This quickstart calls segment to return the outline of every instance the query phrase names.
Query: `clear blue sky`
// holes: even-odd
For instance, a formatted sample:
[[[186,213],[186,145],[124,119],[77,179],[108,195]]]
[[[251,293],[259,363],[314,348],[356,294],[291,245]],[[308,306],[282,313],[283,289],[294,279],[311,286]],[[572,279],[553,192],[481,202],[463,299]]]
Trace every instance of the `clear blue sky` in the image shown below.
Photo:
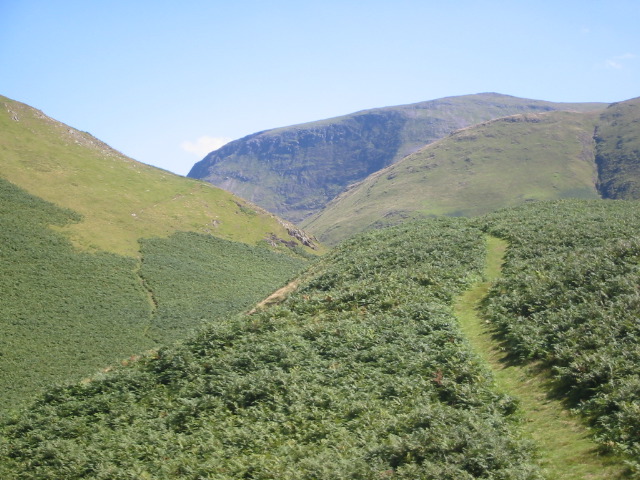
[[[266,129],[332,117],[364,109],[488,91],[551,101],[618,101],[640,96],[640,0],[517,0],[489,1],[370,0],[171,1],[159,0],[0,0],[0,94],[43,110],[48,115],[95,136],[139,161],[183,174],[221,139],[233,139]]]

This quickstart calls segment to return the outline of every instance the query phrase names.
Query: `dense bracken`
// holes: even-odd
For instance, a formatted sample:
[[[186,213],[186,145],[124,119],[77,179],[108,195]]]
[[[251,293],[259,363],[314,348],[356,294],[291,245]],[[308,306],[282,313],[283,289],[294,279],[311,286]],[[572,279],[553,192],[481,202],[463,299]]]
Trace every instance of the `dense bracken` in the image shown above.
[[[218,319],[189,340],[147,356],[128,366],[95,377],[91,381],[50,390],[28,409],[4,422],[0,429],[0,477],[5,478],[79,478],[342,479],[403,478],[474,479],[531,479],[539,477],[511,419],[516,408],[513,400],[495,391],[489,373],[479,362],[460,333],[451,311],[451,300],[479,275],[484,259],[483,234],[462,218],[408,225],[366,234],[344,244],[311,268],[297,291],[283,303],[249,315],[237,315]]]
[[[0,412],[23,404],[51,384],[78,380],[123,359],[188,335],[205,320],[239,312],[251,306],[289,279],[303,267],[304,261],[268,250],[203,234],[180,232],[165,238],[141,239],[141,260],[105,252],[89,253],[75,249],[65,236],[48,226],[60,227],[83,220],[80,215],[32,195],[0,178],[0,367]]]
[[[550,366],[559,382],[559,389],[571,403],[591,421],[603,448],[626,455],[633,470],[640,474],[640,373],[640,291],[639,287],[640,269],[640,211],[636,202],[610,201],[565,201],[557,203],[530,205],[489,215],[482,220],[490,232],[510,242],[502,278],[491,291],[484,307],[485,313],[497,326],[510,350],[522,360],[541,360]]]
[[[0,410],[16,406],[30,399],[33,393],[52,383],[79,379],[124,357],[152,347],[153,343],[145,334],[152,313],[143,290],[133,273],[136,263],[134,259],[107,253],[91,254],[76,251],[64,236],[51,229],[47,225],[62,226],[70,222],[81,220],[80,216],[30,195],[0,178],[0,329]]]
[[[160,344],[170,343],[201,326],[203,322],[240,312],[249,308],[299,272],[306,263],[300,258],[276,253],[266,247],[260,248],[237,242],[233,242],[216,237],[192,232],[177,232],[168,238],[140,239],[142,261],[139,272],[155,303],[148,334]]]

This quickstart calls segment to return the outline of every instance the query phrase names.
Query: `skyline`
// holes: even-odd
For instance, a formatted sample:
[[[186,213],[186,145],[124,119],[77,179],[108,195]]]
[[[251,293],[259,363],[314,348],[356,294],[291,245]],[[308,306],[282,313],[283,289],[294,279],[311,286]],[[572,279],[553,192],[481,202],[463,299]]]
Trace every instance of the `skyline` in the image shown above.
[[[640,3],[633,1],[552,2],[462,1],[450,5],[415,0],[381,1],[270,2],[242,1],[231,3],[215,1],[155,2],[97,2],[24,0],[0,5],[0,94],[42,110],[48,116],[91,134],[134,159],[183,175],[208,152],[227,142],[259,131],[339,116],[366,109],[425,101],[443,97],[488,92],[556,102],[617,102],[640,96]]]

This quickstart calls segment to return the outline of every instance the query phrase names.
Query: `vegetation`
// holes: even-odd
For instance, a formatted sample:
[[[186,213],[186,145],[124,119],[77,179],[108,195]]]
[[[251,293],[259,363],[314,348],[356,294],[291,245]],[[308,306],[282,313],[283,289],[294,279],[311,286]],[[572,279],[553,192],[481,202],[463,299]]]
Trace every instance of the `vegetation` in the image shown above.
[[[604,198],[631,199],[640,199],[640,132],[638,127],[640,120],[640,97],[626,101],[613,104],[601,115],[598,123],[595,138],[597,143],[596,158],[599,170],[599,188]]]
[[[334,198],[355,183],[427,145],[461,128],[509,115],[560,110],[592,111],[604,108],[605,104],[583,103],[557,103],[525,99],[491,93],[453,97],[406,105],[367,110],[335,118],[259,132],[230,143],[208,155],[191,169],[188,176],[205,180],[250,200],[288,220],[298,223],[307,217],[320,211]]]
[[[491,376],[472,353],[458,329],[450,302],[480,274],[484,259],[484,242],[479,230],[462,219],[445,219],[373,232],[351,240],[314,265],[295,293],[282,303],[252,314],[219,318],[189,340],[153,353],[125,367],[94,377],[90,381],[48,391],[29,408],[5,421],[0,428],[0,476],[7,479],[64,478],[170,478],[337,479],[406,478],[471,479],[475,478],[530,479],[540,478],[512,420],[515,401],[493,390]]]
[[[509,241],[502,277],[490,292],[484,307],[485,314],[496,327],[512,355],[522,361],[540,361],[551,368],[556,380],[557,393],[592,423],[602,449],[626,456],[633,472],[640,476],[640,378],[638,370],[640,359],[640,293],[638,289],[640,270],[640,244],[637,237],[640,226],[640,214],[637,203],[620,201],[565,201],[557,203],[529,205],[489,215],[482,220],[487,231]]]
[[[455,303],[455,312],[463,332],[476,351],[491,368],[498,388],[503,392],[513,396],[518,400],[523,433],[535,442],[537,462],[541,467],[545,478],[556,480],[611,480],[625,478],[625,468],[620,459],[612,455],[602,455],[599,451],[592,432],[580,417],[569,409],[550,387],[551,379],[548,370],[535,363],[524,364],[510,360],[510,354],[495,337],[495,330],[481,314],[481,304],[491,286],[500,275],[507,242],[492,236],[487,236],[487,258],[484,278],[462,294]]]
[[[445,139],[432,144],[373,175],[340,197],[317,215],[304,221],[304,227],[315,233],[326,243],[335,244],[356,232],[376,227],[403,222],[408,218],[421,218],[439,215],[458,216],[475,216],[528,201],[564,198],[599,198],[596,186],[597,173],[594,158],[593,130],[597,115],[572,112],[550,112],[542,114],[528,114],[508,117],[461,130]]]
[[[3,98],[6,111],[0,112],[0,143],[5,146],[0,173],[0,405],[0,479],[208,478],[297,479],[437,478],[442,479],[540,479],[539,463],[555,478],[611,478],[621,465],[603,465],[623,458],[632,477],[640,479],[640,289],[640,213],[635,202],[591,200],[527,201],[561,197],[594,197],[597,164],[600,192],[635,198],[635,100],[611,106],[602,116],[564,112],[518,115],[463,130],[377,174],[340,200],[350,204],[354,229],[369,228],[421,216],[450,215],[369,232],[345,241],[269,300],[248,312],[248,308],[293,277],[312,253],[292,238],[305,235],[257,208],[202,183],[181,179],[125,158],[91,137],[62,125],[21,104]],[[559,400],[588,422],[605,461],[593,460],[588,437],[548,396]],[[540,430],[564,441],[533,454],[530,440],[540,441]],[[472,219],[459,218],[512,202],[525,204]],[[515,98],[480,94],[474,101],[497,100],[524,108]],[[367,204],[387,208],[384,218],[366,217]],[[430,180],[441,203],[423,203]],[[498,380],[472,348],[484,348]],[[490,238],[489,270],[484,271],[487,234]],[[492,339],[473,310],[478,303]],[[503,171],[515,161],[520,179]],[[457,175],[457,184],[437,175],[444,171]],[[347,230],[326,231],[337,241]],[[416,105],[404,107],[420,117],[424,112]],[[392,200],[399,191],[414,202]],[[382,110],[363,113],[381,119]],[[552,471],[552,461],[566,465]],[[472,209],[470,198],[483,200]]]
[[[47,227],[52,224],[59,230],[69,223],[82,221],[81,216],[30,195],[7,181],[0,179],[0,325],[2,329],[0,342],[0,410],[20,406],[51,384],[80,379],[123,359],[164,343],[184,337],[205,318],[211,319],[248,308],[285,282],[301,268],[305,262],[267,249],[193,233],[178,233],[166,238],[142,240],[142,263],[132,258],[104,252],[90,253],[76,250],[62,234]]]
[[[28,106],[0,96],[0,143],[3,147],[0,165],[0,176],[36,196],[80,214],[83,221],[69,223],[59,228],[77,247],[89,251],[105,251],[137,258],[140,238],[166,237],[177,231],[193,231],[253,245],[261,244],[273,236],[295,243],[301,249],[311,253],[316,252],[299,244],[273,215],[237,197],[203,182],[188,179],[141,163],[124,156],[85,132],[81,132],[54,120]],[[290,249],[279,243],[281,252],[290,253]]]
[[[33,393],[53,383],[68,379],[76,380],[124,357],[147,349],[155,344],[144,334],[150,323],[151,310],[143,290],[133,274],[136,262],[132,259],[107,253],[90,254],[75,251],[63,236],[47,228],[49,224],[63,226],[71,221],[80,221],[79,215],[41,200],[0,179],[0,319],[2,330],[0,343],[0,408],[5,409],[31,400]]]
[[[185,337],[187,331],[201,326],[202,322],[236,313],[247,309],[266,296],[301,270],[305,262],[290,256],[275,253],[266,248],[259,248],[206,235],[189,232],[178,232],[167,238],[158,238],[141,240],[142,263],[139,274],[152,295],[155,307],[149,334],[159,344],[172,343],[175,339]]]

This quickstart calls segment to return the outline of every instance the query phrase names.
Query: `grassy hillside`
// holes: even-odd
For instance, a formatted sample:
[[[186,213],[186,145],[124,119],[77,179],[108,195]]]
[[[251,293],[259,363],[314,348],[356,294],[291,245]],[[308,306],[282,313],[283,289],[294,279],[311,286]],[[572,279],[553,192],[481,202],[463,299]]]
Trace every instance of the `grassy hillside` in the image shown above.
[[[180,338],[207,320],[246,309],[283,284],[306,263],[305,257],[315,252],[292,235],[304,238],[293,226],[236,197],[204,183],[184,178],[137,162],[122,155],[90,136],[53,120],[26,105],[1,97],[0,102],[0,299],[0,410],[16,407],[49,385],[70,380],[77,380],[123,359]]]
[[[176,233],[169,237],[142,240],[142,261],[106,252],[90,253],[76,250],[66,237],[48,227],[53,224],[60,229],[71,223],[83,220],[77,213],[63,209],[29,194],[0,178],[0,329],[0,411],[16,407],[30,400],[34,394],[56,383],[79,379],[130,356],[186,336],[206,318],[210,320],[246,309],[288,280],[304,264],[301,260],[261,248],[197,233]]]
[[[277,214],[296,223],[319,211],[330,201],[352,184],[458,129],[496,118],[527,112],[537,113],[555,110],[589,111],[605,108],[605,104],[584,103],[580,104],[557,103],[526,99],[492,93],[445,98],[413,104],[367,110],[335,118],[256,133],[230,143],[210,154],[192,168],[188,176],[205,180],[248,199]]]
[[[407,226],[360,237],[325,257],[285,302],[249,316],[243,315],[217,321],[183,344],[163,349],[126,367],[94,377],[91,381],[49,391],[23,412],[0,426],[0,476],[7,479],[151,478],[284,479],[317,479],[428,478],[451,479],[496,478],[539,479],[528,449],[517,432],[514,400],[495,391],[488,371],[481,366],[458,331],[450,306],[452,299],[478,275],[483,262],[484,244],[480,231],[461,218]]]
[[[640,199],[640,97],[626,101],[613,104],[600,116],[595,137],[597,143],[596,156],[599,172],[599,188],[604,198]]]
[[[440,215],[455,216],[472,216],[529,201],[571,197],[584,198],[598,198],[596,187],[597,173],[594,161],[594,142],[592,138],[596,115],[573,112],[551,112],[542,114],[526,114],[507,117],[458,131],[449,137],[432,144],[371,176],[335,200],[321,212],[304,222],[304,227],[317,234],[324,241],[334,244],[356,232],[383,225],[398,223],[407,219]]]
[[[299,259],[273,252],[265,248],[259,248],[206,235],[189,232],[178,232],[167,238],[141,239],[142,260],[138,273],[152,296],[154,308],[151,324],[148,333],[157,343],[164,344],[185,336],[189,330],[201,326],[203,322],[247,309],[271,293],[301,269],[305,263]]]
[[[191,231],[210,234],[226,239],[255,245],[273,236],[298,243],[274,216],[243,200],[206,183],[184,178],[135,161],[117,152],[85,132],[81,132],[54,120],[28,106],[0,96],[0,177],[8,180],[40,198],[77,212],[83,220],[61,227],[65,235],[79,248],[92,251],[100,250],[134,257],[138,252],[138,238],[165,237],[176,231]]]

